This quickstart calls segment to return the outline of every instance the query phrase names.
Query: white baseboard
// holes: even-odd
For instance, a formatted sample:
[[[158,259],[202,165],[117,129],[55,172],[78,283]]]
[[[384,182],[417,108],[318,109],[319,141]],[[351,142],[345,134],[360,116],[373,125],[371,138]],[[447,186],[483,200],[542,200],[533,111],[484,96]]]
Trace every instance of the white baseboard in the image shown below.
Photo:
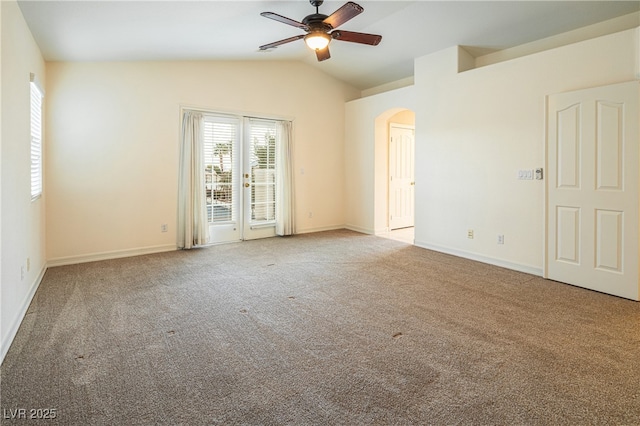
[[[296,229],[295,234],[302,234],[318,232],[329,231],[343,229],[346,227],[343,225],[333,225],[331,226],[320,227],[312,228],[300,229]]]
[[[375,235],[387,234],[391,231],[389,227],[383,227],[385,228],[380,228],[375,230]]]
[[[177,250],[176,244],[171,244],[167,245],[162,245],[145,247],[97,253],[82,255],[61,257],[50,259],[46,264],[51,267],[82,263],[105,260],[136,256],[157,253]]]
[[[348,224],[343,227],[346,229],[361,233],[367,234],[370,235],[375,235],[375,233],[373,229],[365,228],[353,225]]]
[[[534,275],[542,277],[543,273],[543,268],[531,266],[508,261],[502,259],[494,258],[478,254],[436,245],[428,243],[426,243],[416,240],[414,245],[423,248],[456,256],[497,266],[509,269]]]
[[[28,292],[19,307],[18,313],[12,322],[6,336],[5,335],[0,345],[0,364],[2,363],[14,339],[23,320],[37,290],[43,278],[48,266],[45,264],[36,278],[32,283]]]
[[[31,302],[42,280],[47,269],[51,267],[82,263],[88,262],[121,258],[162,252],[173,251],[177,249],[176,245],[172,244],[131,249],[97,253],[86,255],[62,257],[49,260],[43,267],[36,279],[32,284],[25,298],[21,304],[17,315],[13,320],[7,334],[0,343],[0,363],[3,361],[13,341],[24,318]]]

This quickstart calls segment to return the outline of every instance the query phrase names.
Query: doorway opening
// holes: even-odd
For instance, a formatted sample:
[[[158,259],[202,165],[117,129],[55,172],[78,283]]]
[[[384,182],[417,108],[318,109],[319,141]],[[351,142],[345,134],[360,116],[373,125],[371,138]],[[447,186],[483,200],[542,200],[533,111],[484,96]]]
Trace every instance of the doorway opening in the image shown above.
[[[375,131],[375,222],[376,235],[413,244],[415,237],[415,113],[409,109],[397,108],[387,111],[376,118]]]
[[[391,123],[389,133],[389,176],[388,187],[389,219],[388,226],[390,231],[414,227],[415,191],[414,157],[415,147],[415,130],[413,126]]]

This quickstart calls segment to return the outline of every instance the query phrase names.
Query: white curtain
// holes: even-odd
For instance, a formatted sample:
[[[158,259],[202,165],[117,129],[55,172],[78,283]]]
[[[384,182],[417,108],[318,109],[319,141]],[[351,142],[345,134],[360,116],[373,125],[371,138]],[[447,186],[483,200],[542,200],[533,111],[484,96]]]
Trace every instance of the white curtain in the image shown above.
[[[278,142],[276,145],[276,218],[276,234],[280,236],[291,235],[295,232],[294,221],[294,201],[293,172],[293,151],[292,128],[292,122],[288,121],[280,121],[276,123],[276,139]]]
[[[203,114],[193,111],[185,111],[183,118],[180,152],[178,202],[178,248],[187,249],[207,243],[209,239],[209,228],[205,203],[204,150],[204,121]]]

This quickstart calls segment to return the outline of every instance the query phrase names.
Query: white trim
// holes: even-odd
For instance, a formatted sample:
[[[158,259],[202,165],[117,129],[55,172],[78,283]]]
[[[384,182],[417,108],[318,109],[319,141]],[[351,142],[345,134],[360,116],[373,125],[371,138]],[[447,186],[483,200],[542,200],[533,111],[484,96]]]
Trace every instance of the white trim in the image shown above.
[[[276,225],[275,221],[270,221],[268,222],[262,223],[258,223],[254,225],[250,225],[250,229],[260,229],[273,227],[274,229]]]
[[[474,253],[431,244],[422,242],[416,240],[414,244],[415,246],[451,255],[501,267],[509,269],[542,277],[542,268],[517,263],[503,260],[501,259],[489,257]]]
[[[359,226],[346,224],[344,228],[349,230],[370,235],[376,235],[376,231],[372,229],[368,228],[364,228]]]
[[[67,265],[106,260],[122,258],[150,254],[172,251],[178,250],[176,244],[168,244],[166,245],[162,245],[136,248],[132,249],[119,250],[104,252],[82,255],[61,257],[52,259],[48,261],[48,266],[50,267]]]
[[[15,337],[32,301],[49,265],[45,264],[36,278],[25,297],[20,305],[18,312],[11,325],[8,330],[7,334],[0,344],[0,364],[2,363]]]
[[[410,125],[399,123],[394,122],[390,122],[389,124],[389,128],[393,127],[398,128],[406,129],[415,131],[415,125]]]
[[[230,244],[242,242],[245,240],[237,239],[239,240],[230,240],[214,242],[210,242],[202,245],[198,245],[188,250],[196,250],[196,249],[209,247],[227,244]]]
[[[319,232],[328,231],[334,230],[345,229],[345,225],[336,225],[332,226],[329,226],[312,228],[302,229],[296,229],[295,234],[303,234]]]
[[[543,140],[544,140],[543,151],[543,209],[542,213],[543,217],[543,233],[542,256],[542,271],[541,276],[548,279],[548,252],[549,228],[549,214],[548,210],[549,206],[549,192],[547,175],[549,168],[548,158],[549,130],[549,94],[546,94],[544,101],[544,119]]]

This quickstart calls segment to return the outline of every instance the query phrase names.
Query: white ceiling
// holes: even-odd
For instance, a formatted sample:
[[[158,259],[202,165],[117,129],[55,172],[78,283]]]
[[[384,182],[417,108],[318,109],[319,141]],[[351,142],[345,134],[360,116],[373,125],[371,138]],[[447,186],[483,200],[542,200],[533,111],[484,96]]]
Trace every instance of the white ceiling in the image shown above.
[[[218,60],[292,60],[303,61],[361,89],[365,89],[412,76],[414,58],[456,45],[469,46],[474,52],[485,52],[512,47],[640,10],[640,1],[384,1],[357,1],[366,11],[340,27],[345,30],[382,34],[382,42],[376,47],[334,40],[331,44],[331,59],[318,64],[313,53],[299,40],[267,52],[260,52],[257,46],[300,34],[302,30],[259,16],[262,11],[270,11],[300,21],[315,10],[307,0],[285,1],[206,1],[44,1],[22,0],[19,5],[45,59],[51,61]],[[329,0],[320,7],[320,12],[329,15],[346,2]]]

